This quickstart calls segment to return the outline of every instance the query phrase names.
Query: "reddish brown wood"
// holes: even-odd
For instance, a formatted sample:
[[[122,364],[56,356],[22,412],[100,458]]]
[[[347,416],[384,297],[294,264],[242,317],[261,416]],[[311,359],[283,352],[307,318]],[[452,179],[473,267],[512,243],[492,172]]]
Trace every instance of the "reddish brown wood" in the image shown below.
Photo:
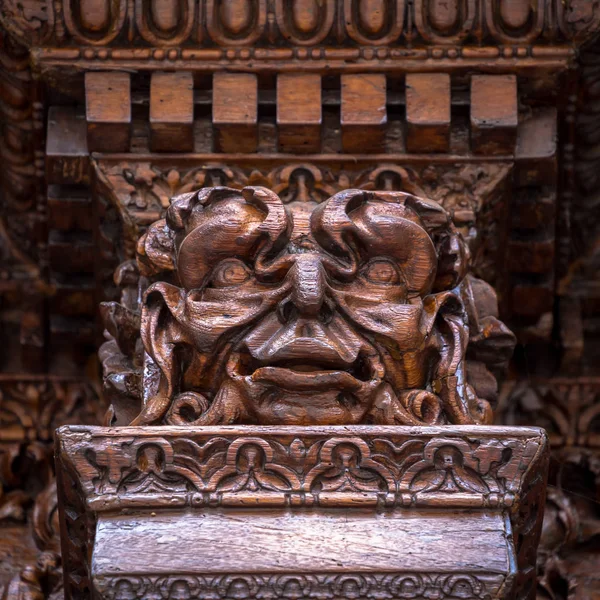
[[[318,74],[280,74],[277,79],[277,126],[279,150],[283,152],[316,153],[321,151],[322,109],[321,78]]]
[[[475,75],[471,78],[470,103],[471,137],[471,147],[474,153],[492,155],[512,155],[515,148],[518,121],[517,88],[517,79],[515,75]]]
[[[341,80],[341,111],[342,147],[345,152],[379,152],[383,150],[383,144],[385,128],[387,122],[386,99],[386,77],[381,74],[366,74],[342,75]]]
[[[138,268],[150,284],[142,301],[139,333],[144,350],[130,342],[139,325],[132,320],[139,311],[118,303],[105,304],[106,325],[123,356],[139,366],[144,398],[143,408],[132,424],[210,425],[227,423],[316,425],[327,424],[457,424],[490,423],[492,406],[466,383],[466,351],[469,340],[468,312],[472,312],[472,333],[477,331],[476,313],[486,320],[486,346],[509,356],[514,342],[512,334],[492,314],[496,313],[494,292],[465,278],[468,267],[466,246],[443,208],[433,201],[402,193],[353,190],[338,193],[324,202],[283,202],[276,194],[261,186],[241,189],[208,188],[174,197],[164,219],[153,224],[137,245]],[[488,306],[478,306],[481,289],[490,295]],[[113,364],[115,354],[109,350],[104,362]]]
[[[172,197],[208,186],[263,186],[275,192],[293,215],[346,189],[396,191],[433,199],[443,207],[470,249],[471,275],[460,285],[470,324],[465,366],[468,385],[491,407],[500,399],[499,422],[547,427],[554,447],[550,484],[558,489],[551,502],[539,562],[539,599],[589,598],[597,594],[597,559],[598,447],[598,235],[598,45],[593,43],[600,25],[600,9],[588,0],[521,2],[346,1],[88,0],[65,2],[0,0],[0,336],[0,598],[62,598],[50,454],[52,430],[64,422],[100,422],[104,400],[113,406],[117,426],[132,422],[144,398],[138,334],[144,280],[135,268],[136,242],[153,222],[164,217]],[[234,130],[220,152],[220,125],[213,124],[213,75],[256,77],[253,122],[224,124]],[[342,78],[346,76],[379,80],[376,102],[358,84],[356,98],[357,137],[343,134]],[[103,309],[111,337],[100,352],[106,376],[103,390],[94,355],[104,339],[97,306],[103,300],[118,302],[128,310]],[[98,114],[109,107],[108,121],[92,123],[92,144],[89,148],[85,80],[88,73],[97,79],[91,98]],[[120,595],[190,596],[199,587],[141,588],[119,590]],[[517,335],[519,345],[505,385],[499,389],[496,376],[506,365],[513,337],[499,322],[500,316]],[[105,86],[113,76],[130,79],[130,90],[115,98]],[[450,83],[438,92],[422,91],[415,103],[413,80]],[[287,597],[301,597],[310,582],[303,582],[277,587]],[[413,134],[415,127],[427,127],[449,97],[452,116]],[[433,570],[429,596],[451,592]],[[278,95],[278,86],[289,77],[311,82]],[[249,94],[230,91],[223,96],[233,107],[244,106]],[[151,119],[151,100],[163,95],[169,108]],[[308,592],[356,596],[356,587],[339,587]],[[471,82],[483,76],[482,100],[471,101]],[[157,132],[182,110],[176,128],[161,137]],[[494,84],[506,77],[519,81],[514,93],[507,87]],[[442,152],[429,145],[438,136],[450,144]],[[100,138],[102,155],[94,154],[93,137]],[[425,121],[414,118],[423,108]]]
[[[129,147],[131,118],[130,77],[129,73],[109,72],[87,72],[85,76],[87,134],[88,148],[90,152],[128,151]]]
[[[131,598],[143,598],[160,589],[189,591],[191,597],[229,597],[235,587],[245,598],[253,592],[285,598],[282,591],[294,585],[317,597],[345,594],[367,599],[373,589],[391,595],[416,584],[428,594],[448,598],[459,592],[472,599],[478,596],[515,597],[526,592],[535,577],[532,560],[540,533],[547,451],[543,432],[535,428],[453,427],[234,427],[204,429],[160,427],[96,428],[62,427],[57,452],[60,481],[63,554],[66,558],[65,597],[88,597],[90,586],[98,597],[109,599],[128,590]],[[447,540],[456,539],[461,546],[460,560]],[[162,548],[160,552],[148,553],[149,546]],[[94,561],[87,559],[93,547]]]
[[[257,118],[257,79],[255,74],[242,74],[216,73],[213,77],[213,112],[212,119],[215,131],[215,149],[220,152],[256,152],[258,141]]]
[[[193,101],[193,79],[191,73],[153,73],[151,78],[150,99],[150,147],[152,151],[160,152],[179,151],[192,151],[194,146],[193,131],[194,110]]]
[[[451,101],[450,78],[448,74],[408,74],[406,78],[406,114],[407,128],[406,147],[409,152],[445,152],[449,150],[451,117],[450,113]]]

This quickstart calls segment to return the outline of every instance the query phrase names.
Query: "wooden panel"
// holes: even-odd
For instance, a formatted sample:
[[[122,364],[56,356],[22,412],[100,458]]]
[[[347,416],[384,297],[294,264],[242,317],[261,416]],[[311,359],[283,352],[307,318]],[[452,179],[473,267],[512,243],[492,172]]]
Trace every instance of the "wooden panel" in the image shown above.
[[[89,233],[76,231],[72,232],[63,232],[54,230],[49,233],[48,244],[49,263],[52,270],[61,273],[70,273],[93,272],[94,262],[94,252],[93,239]]]
[[[322,108],[321,79],[320,75],[306,74],[280,74],[277,79],[277,121],[279,149],[283,152],[319,152],[321,145]]]
[[[258,144],[258,102],[257,79],[256,75],[250,74],[233,74],[220,72],[213,75],[213,123],[215,130],[215,150],[222,152],[255,152]]]
[[[192,151],[194,146],[193,129],[194,110],[193,99],[193,81],[192,74],[187,72],[167,73],[157,72],[152,75],[150,93],[150,149],[157,152],[181,152]]]
[[[131,92],[130,77],[129,73],[113,72],[86,72],[85,77],[86,110],[88,149],[92,152],[124,152],[129,150],[131,126]]]
[[[406,146],[408,152],[445,152],[449,150],[451,115],[451,100],[450,75],[441,73],[433,74],[407,74],[406,79],[406,113],[407,131]]]
[[[387,120],[386,101],[386,76],[381,74],[354,74],[341,76],[341,113],[342,145],[344,152],[375,152],[382,151]]]
[[[516,75],[473,75],[471,82],[471,150],[477,154],[498,155],[514,153],[517,135],[518,115],[517,84]]]
[[[446,511],[398,511],[376,515],[370,510],[321,510],[313,512],[260,511],[247,510],[209,511],[172,514],[156,513],[153,517],[147,512],[138,516],[99,516],[92,567],[94,576],[122,573],[172,574],[177,573],[229,573],[242,571],[260,573],[295,572],[367,572],[429,570],[459,572],[467,566],[470,572],[508,573],[511,549],[506,540],[504,520],[501,513]],[[449,547],[448,540],[460,545],[460,560]]]

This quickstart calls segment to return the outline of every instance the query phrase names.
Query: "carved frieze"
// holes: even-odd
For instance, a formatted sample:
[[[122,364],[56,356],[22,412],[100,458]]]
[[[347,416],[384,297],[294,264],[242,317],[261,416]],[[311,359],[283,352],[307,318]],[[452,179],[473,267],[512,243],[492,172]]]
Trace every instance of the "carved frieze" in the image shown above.
[[[192,600],[210,597],[216,600],[226,600],[232,597],[281,599],[293,597],[308,597],[320,600],[341,597],[350,597],[356,599],[376,597],[385,600],[393,600],[399,598],[410,600],[431,597],[441,600],[464,597],[478,599],[490,598],[501,589],[504,579],[501,575],[484,575],[468,573],[458,574],[432,573],[423,574],[410,572],[402,574],[373,573],[367,574],[321,574],[307,575],[294,573],[274,574],[239,573],[216,576],[195,576],[177,575],[168,577],[146,576],[118,576],[99,579],[99,587],[107,600],[117,600],[124,597],[141,600],[155,595],[162,598],[177,598]]]
[[[92,0],[81,3],[70,0],[58,3],[47,0],[32,0],[25,2],[3,0],[0,7],[5,27],[34,46],[52,45],[65,46],[73,41],[81,46],[100,47],[111,45],[165,47],[163,54],[171,59],[179,57],[179,50],[171,56],[168,47],[193,45],[203,47],[219,46],[244,47],[271,45],[302,48],[321,44],[358,45],[374,47],[403,46],[416,43],[445,46],[458,46],[485,41],[503,45],[526,45],[576,39],[598,29],[600,14],[596,1],[572,0],[568,2],[536,0],[530,3],[511,3],[507,1],[471,0],[443,2],[384,0],[374,5],[363,0],[333,0],[326,2],[311,0],[295,0],[291,4],[280,0],[172,0],[126,1]],[[373,57],[386,58],[372,49]]]
[[[358,503],[381,511],[401,507],[443,506],[517,509],[518,495],[527,477],[520,464],[534,464],[542,458],[546,442],[537,429],[521,429],[515,438],[504,440],[501,429],[483,428],[462,431],[431,428],[364,427],[345,429],[298,428],[292,430],[261,427],[212,430],[159,428],[118,428],[111,430],[100,428],[70,427],[61,433],[60,452],[76,475],[89,508],[98,513],[129,508],[191,507],[202,508],[237,505],[244,499],[248,506],[341,507]]]
[[[274,168],[237,164],[234,160],[225,165],[217,162],[199,167],[176,167],[158,158],[153,161],[119,161],[100,159],[94,162],[100,190],[116,209],[124,227],[122,243],[125,257],[131,259],[135,257],[135,244],[148,225],[165,215],[172,197],[203,187],[222,185],[237,189],[247,186],[264,186],[277,193],[285,204],[313,200],[322,201],[344,189],[353,188],[368,190],[402,191],[436,200],[450,215],[455,225],[467,241],[472,253],[471,267],[477,275],[494,284],[498,275],[498,243],[503,236],[504,222],[499,219],[499,208],[505,201],[512,169],[509,162],[455,165],[402,166],[392,163],[380,163],[375,166],[357,166],[352,169],[347,166],[327,165],[304,162],[283,164]]]

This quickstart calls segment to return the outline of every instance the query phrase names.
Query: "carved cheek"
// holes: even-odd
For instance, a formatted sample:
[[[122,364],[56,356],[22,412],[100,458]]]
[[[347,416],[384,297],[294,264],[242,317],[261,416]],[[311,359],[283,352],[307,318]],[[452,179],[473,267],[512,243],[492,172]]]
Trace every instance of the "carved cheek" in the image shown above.
[[[276,289],[266,290],[251,283],[245,286],[225,290],[217,289],[207,289],[202,292],[193,292],[188,294],[185,301],[185,307],[183,317],[179,320],[192,332],[196,348],[199,352],[207,352],[212,350],[219,339],[224,336],[231,336],[234,330],[245,327],[273,308],[284,291]]]
[[[418,349],[423,344],[424,334],[422,325],[423,309],[419,300],[416,304],[402,304],[384,301],[380,298],[374,297],[366,298],[346,294],[337,300],[342,309],[353,321],[366,330],[392,341],[400,352]]]

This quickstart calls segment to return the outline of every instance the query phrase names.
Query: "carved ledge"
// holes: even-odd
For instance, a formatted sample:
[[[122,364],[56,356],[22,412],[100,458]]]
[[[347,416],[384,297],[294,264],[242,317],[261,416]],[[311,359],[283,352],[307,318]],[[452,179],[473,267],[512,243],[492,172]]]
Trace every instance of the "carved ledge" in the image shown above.
[[[344,590],[353,597],[366,598],[377,592],[381,598],[421,598],[427,589],[441,598],[527,597],[527,587],[535,577],[535,549],[539,540],[547,464],[547,442],[542,430],[528,428],[458,427],[237,427],[214,428],[140,427],[119,428],[65,427],[59,431],[57,449],[61,499],[61,522],[67,598],[88,598],[91,590],[101,598],[146,598],[153,592],[167,594],[181,593],[180,598],[229,597],[237,588],[242,597],[286,597],[298,586],[306,597],[327,598]],[[146,551],[160,542],[160,554]]]

